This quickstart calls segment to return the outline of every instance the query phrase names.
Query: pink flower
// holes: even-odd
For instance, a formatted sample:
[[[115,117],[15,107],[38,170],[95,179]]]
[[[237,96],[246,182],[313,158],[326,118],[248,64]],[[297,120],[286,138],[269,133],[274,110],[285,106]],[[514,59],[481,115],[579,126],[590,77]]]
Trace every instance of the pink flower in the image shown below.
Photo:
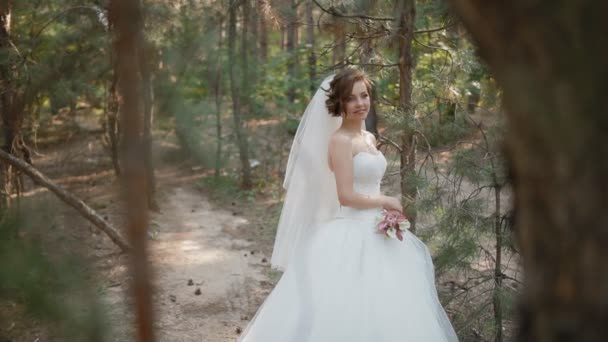
[[[382,231],[384,231],[388,228],[389,224],[386,220],[381,221],[378,225],[378,229]]]
[[[403,241],[403,230],[409,228],[409,223],[403,214],[396,211],[392,211],[382,210],[376,218],[377,232],[383,234],[389,238],[399,239],[397,240]]]

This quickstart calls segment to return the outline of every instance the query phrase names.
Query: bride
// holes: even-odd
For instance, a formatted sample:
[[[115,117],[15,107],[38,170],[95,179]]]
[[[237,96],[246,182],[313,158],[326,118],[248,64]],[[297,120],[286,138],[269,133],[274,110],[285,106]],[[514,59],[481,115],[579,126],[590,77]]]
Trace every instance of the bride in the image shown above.
[[[457,337],[437,297],[432,261],[425,245],[407,230],[402,242],[376,233],[376,221],[381,209],[403,211],[398,198],[385,196],[380,193],[380,183],[387,165],[385,158],[375,147],[375,137],[362,128],[370,107],[371,82],[361,70],[351,68],[342,71],[324,81],[306,109],[297,131],[289,157],[284,185],[287,190],[271,261],[273,266],[285,271],[280,280],[239,338],[241,342],[394,342],[457,341]]]

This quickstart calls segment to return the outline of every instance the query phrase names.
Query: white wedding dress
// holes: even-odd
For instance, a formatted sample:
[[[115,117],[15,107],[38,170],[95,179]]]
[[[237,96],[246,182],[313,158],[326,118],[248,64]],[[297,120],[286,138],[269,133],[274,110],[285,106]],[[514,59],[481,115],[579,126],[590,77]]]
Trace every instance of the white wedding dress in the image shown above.
[[[457,337],[437,297],[432,260],[426,247],[420,240],[408,231],[402,241],[391,239],[375,232],[375,220],[381,209],[358,209],[342,206],[334,218],[310,228],[315,230],[295,253],[293,258],[280,280],[242,334],[238,341],[246,342],[424,342],[457,341]],[[360,152],[353,157],[354,190],[361,194],[379,194],[381,180],[388,164],[381,153]]]

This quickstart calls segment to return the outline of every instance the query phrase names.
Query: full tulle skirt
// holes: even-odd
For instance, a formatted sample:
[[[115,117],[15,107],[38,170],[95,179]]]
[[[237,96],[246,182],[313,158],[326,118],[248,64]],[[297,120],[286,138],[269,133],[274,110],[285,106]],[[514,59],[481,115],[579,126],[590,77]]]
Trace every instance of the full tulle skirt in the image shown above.
[[[434,281],[434,268],[427,248],[419,239],[409,232],[405,233],[403,241],[388,238],[375,232],[375,219],[379,209],[353,210],[315,227],[315,231],[309,240],[303,243],[278,283],[239,338],[241,342],[390,342],[457,341],[457,337],[438,299]]]

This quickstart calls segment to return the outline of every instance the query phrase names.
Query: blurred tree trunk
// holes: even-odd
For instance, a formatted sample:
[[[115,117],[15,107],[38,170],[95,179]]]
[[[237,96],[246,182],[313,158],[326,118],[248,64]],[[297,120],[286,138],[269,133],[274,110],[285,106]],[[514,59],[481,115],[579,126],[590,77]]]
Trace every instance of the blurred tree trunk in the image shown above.
[[[307,0],[305,4],[306,28],[306,41],[308,52],[308,70],[310,85],[311,94],[314,94],[317,88],[316,83],[316,65],[315,42],[315,24],[313,14],[314,3],[310,0]]]
[[[25,91],[18,86],[18,80],[20,76],[18,63],[15,62],[20,59],[19,54],[12,42],[10,33],[11,25],[11,12],[12,2],[7,0],[0,1],[0,53],[4,56],[0,62],[1,93],[0,98],[1,113],[4,132],[4,143],[2,147],[6,152],[31,163],[30,151],[25,144],[22,134],[22,128],[24,116],[25,104]],[[4,163],[2,169],[2,180],[3,206],[10,206],[10,195],[16,192],[19,194],[21,190],[21,181],[17,170],[9,164]]]
[[[154,87],[152,77],[152,70],[155,60],[153,47],[142,32],[139,41],[139,47],[138,51],[141,76],[141,82],[143,94],[143,110],[144,118],[143,137],[144,153],[143,155],[148,184],[147,189],[147,196],[148,206],[150,210],[158,211],[159,207],[155,200],[156,186],[156,182],[152,160],[152,130],[154,114]]]
[[[281,25],[280,27],[281,35],[280,37],[281,41],[281,51],[285,51],[287,47],[287,28],[285,25]]]
[[[298,58],[296,49],[297,35],[297,5],[296,0],[288,0],[287,17],[287,32],[286,50],[288,54],[287,69],[287,82],[288,80],[287,98],[290,104],[295,103],[296,89],[295,81],[297,77],[296,73]]]
[[[221,120],[222,100],[223,91],[222,87],[223,69],[222,57],[223,37],[223,24],[224,20],[223,19],[218,22],[218,34],[217,61],[215,69],[213,71],[211,76],[216,108],[216,130],[217,142],[215,160],[215,170],[214,175],[217,179],[220,175],[222,159],[222,124]]]
[[[372,97],[372,101],[369,113],[365,120],[366,130],[372,133],[377,136],[378,135],[377,124],[377,116],[375,100],[377,95],[376,89],[377,88],[373,87],[371,97]],[[360,63],[364,65],[370,63],[371,59],[374,54],[374,50],[371,39],[365,39],[362,45],[362,52],[360,60]],[[369,69],[364,66],[363,69]],[[364,12],[367,13],[367,11]]]
[[[399,89],[399,108],[406,117],[406,127],[404,127],[401,139],[401,147],[402,149],[400,159],[401,189],[404,199],[405,213],[411,223],[411,230],[415,233],[417,213],[415,206],[417,194],[417,188],[413,178],[416,176],[416,157],[417,139],[414,128],[409,123],[414,121],[414,110],[412,106],[412,73],[413,63],[411,50],[413,38],[415,18],[415,4],[414,0],[405,0],[397,3],[396,11],[398,20],[397,38],[399,42],[399,74],[400,78]]]
[[[148,208],[147,198],[141,194],[147,194],[149,183],[145,165],[145,156],[146,150],[145,143],[142,138],[144,122],[140,107],[141,99],[139,53],[143,22],[140,0],[110,0],[110,18],[114,26],[115,38],[114,44],[117,57],[118,87],[121,101],[120,112],[121,126],[124,132],[123,150],[121,154],[123,170],[122,180],[127,209],[127,228],[130,244],[132,248],[131,259],[132,289],[135,301],[136,328],[138,341],[154,341],[152,291],[147,253]]]
[[[250,52],[250,48],[249,44],[250,34],[249,36],[251,10],[249,0],[242,0],[241,5],[242,12],[241,39],[241,50],[240,54],[241,70],[241,89],[240,93],[241,99],[241,113],[244,118],[251,117],[250,91],[251,87],[253,87],[251,78],[250,77],[248,56]]]
[[[248,43],[249,47],[249,52],[252,57],[253,63],[253,67],[254,68],[250,69],[249,76],[251,80],[251,84],[256,85],[259,78],[259,67],[260,63],[259,52],[259,47],[257,43],[259,40],[259,34],[260,10],[256,4],[256,0],[253,3],[249,5],[251,13],[252,13],[249,25],[249,30],[251,33],[250,42]]]
[[[230,0],[229,17],[228,40],[228,59],[231,89],[231,94],[233,105],[233,116],[241,164],[242,174],[242,187],[248,189],[252,187],[251,172],[248,151],[247,140],[244,134],[241,119],[241,100],[237,76],[234,69],[236,61],[235,54],[236,28],[236,24],[237,4],[236,0]]]
[[[267,0],[257,0],[258,5],[259,31],[259,54],[260,64],[265,64],[267,60],[268,52],[268,23],[266,19],[267,13],[266,15]]]
[[[334,36],[333,53],[333,65],[340,68],[344,67],[345,63],[346,53],[346,38],[345,25],[344,21],[340,18],[333,16],[333,32]]]
[[[595,342],[608,341],[608,247],[608,182],[606,178],[608,174],[608,104],[606,100],[608,69],[608,27],[605,16],[608,11],[608,2],[587,0],[573,1],[546,1],[450,0],[478,46],[478,50],[502,89],[509,131],[504,138],[514,186],[514,199],[517,210],[516,225],[525,272],[525,284],[521,307],[519,340],[528,342],[565,341]]]
[[[374,87],[371,95],[372,101],[369,113],[365,121],[366,130],[372,133],[377,136],[378,135],[377,124],[377,115],[375,101],[377,95],[376,88]],[[364,38],[364,40],[362,43],[362,51],[360,59],[360,63],[364,65],[363,69],[366,70],[372,69],[365,66],[365,65],[370,63],[372,58],[375,54],[374,47],[374,40],[371,38]],[[370,0],[362,2],[362,7],[361,9],[363,13],[371,13],[376,5],[376,0]]]
[[[503,238],[502,231],[501,194],[502,187],[499,185],[494,172],[494,186],[493,186],[495,198],[494,225],[495,240],[494,273],[493,305],[494,317],[494,342],[503,342],[503,288],[502,281],[504,275],[502,271]]]
[[[121,176],[121,171],[118,153],[120,144],[119,140],[120,134],[119,119],[118,121],[119,106],[117,84],[118,81],[117,66],[112,52],[112,58],[111,62],[112,68],[112,74],[108,89],[107,98],[105,128],[106,139],[114,170],[117,177]]]

